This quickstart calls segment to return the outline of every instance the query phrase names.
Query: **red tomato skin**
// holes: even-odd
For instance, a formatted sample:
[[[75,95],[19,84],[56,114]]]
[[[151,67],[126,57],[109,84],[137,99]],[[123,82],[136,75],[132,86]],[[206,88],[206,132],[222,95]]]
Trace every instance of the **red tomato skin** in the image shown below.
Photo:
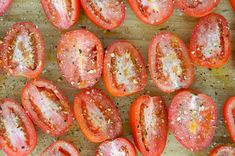
[[[235,1],[234,0],[230,0],[231,5],[234,11],[235,11]]]
[[[121,15],[121,19],[120,17],[119,21],[115,22],[117,23],[113,25],[108,25],[100,23],[100,21],[94,18],[94,14],[93,16],[94,13],[90,12],[90,11],[87,6],[90,3],[86,1],[88,0],[80,0],[81,6],[82,6],[85,13],[92,22],[97,26],[102,29],[107,30],[112,30],[120,26],[123,22],[126,16],[126,8],[124,4],[124,2],[122,2],[122,11],[123,15]]]
[[[100,144],[96,151],[96,156],[101,156],[100,152],[101,150],[102,155],[105,156],[110,156],[110,153],[106,153],[108,152],[102,150],[101,148],[107,144],[111,143],[116,144],[114,143],[118,144],[119,143],[128,148],[127,151],[128,149],[129,156],[137,156],[136,150],[133,144],[128,139],[122,138],[117,138],[115,139],[110,141],[106,141]]]
[[[59,136],[67,132],[72,124],[73,122],[73,115],[74,117],[72,110],[70,106],[68,105],[70,111],[69,114],[67,122],[67,125],[62,129],[58,131],[49,131],[51,130],[47,128],[49,127],[39,119],[38,116],[33,115],[30,111],[32,110],[30,108],[33,106],[29,105],[25,99],[25,93],[26,93],[29,86],[32,85],[33,85],[33,83],[38,81],[39,82],[47,84],[48,84],[52,87],[46,89],[50,89],[55,90],[55,94],[60,96],[61,100],[63,100],[63,102],[69,104],[67,99],[64,95],[62,91],[51,81],[41,78],[39,79],[34,79],[28,82],[24,87],[21,92],[21,96],[22,104],[25,110],[27,110],[27,113],[32,120],[43,132],[48,134],[52,136]]]
[[[7,33],[4,38],[3,48],[2,57],[3,68],[5,72],[9,73],[14,76],[23,76],[27,78],[36,78],[40,75],[43,70],[45,62],[45,48],[43,39],[41,31],[37,28],[37,26],[30,22],[18,22],[14,24],[13,24],[10,29]],[[10,61],[7,58],[8,48],[11,44],[11,38],[13,37],[11,33],[16,30],[20,29],[21,26],[24,26],[33,31],[33,33],[37,34],[37,38],[39,42],[40,46],[40,53],[37,52],[37,56],[39,57],[38,61],[39,63],[36,68],[35,70],[22,73],[19,73],[12,70],[9,67],[8,61]]]
[[[10,6],[13,0],[2,0],[7,2],[0,2],[5,4],[2,4],[4,5],[0,4],[0,16],[2,16],[7,10]]]
[[[178,8],[187,15],[193,17],[202,17],[207,15],[211,13],[220,2],[220,0],[215,0],[215,2],[213,6],[205,11],[201,12],[202,11],[198,12],[196,11],[192,9],[193,10],[191,10],[187,8],[183,8],[183,6],[180,1],[182,0],[174,0],[174,2],[177,8]],[[177,1],[179,2],[176,2]]]
[[[222,66],[226,64],[229,58],[231,52],[230,37],[230,32],[226,32],[229,31],[225,29],[228,29],[228,23],[226,19],[222,16],[218,14],[214,14],[214,13],[207,16],[203,17],[202,17],[194,28],[191,36],[190,43],[190,56],[193,62],[199,66],[201,66],[209,68],[217,68]],[[227,47],[222,50],[224,51],[225,49],[225,55],[223,59],[219,61],[215,64],[212,64],[209,62],[208,61],[204,62],[198,58],[193,55],[192,52],[193,50],[194,52],[194,45],[197,32],[197,31],[202,24],[210,17],[216,17],[220,19],[221,19],[222,23],[225,27],[226,28],[222,30],[229,34],[226,34],[225,39],[225,47]]]
[[[66,141],[60,140],[57,141],[48,146],[39,156],[45,156],[45,154],[49,154],[49,152],[53,150],[56,146],[63,146],[61,147],[65,146],[65,147],[69,146],[69,148],[72,148],[70,149],[74,151],[70,151],[74,153],[69,153],[69,151],[66,150],[66,152],[68,152],[68,153],[72,155],[70,156],[80,156],[80,155],[76,148],[70,143]]]
[[[103,58],[104,60],[103,51],[103,47],[101,41],[91,32],[84,29],[79,29],[81,30],[76,30],[65,33],[61,38],[58,43],[57,50],[57,63],[60,68],[60,71],[70,85],[71,86],[75,88],[80,89],[90,88],[94,86],[100,79],[102,74],[103,66]],[[81,87],[80,85],[76,85],[77,83],[72,84],[69,79],[71,79],[67,77],[63,75],[65,75],[59,62],[60,58],[59,60],[60,57],[58,53],[59,53],[61,48],[62,50],[64,46],[63,43],[64,42],[66,42],[67,38],[73,40],[71,39],[74,35],[76,38],[77,33],[84,34],[90,37],[92,39],[90,40],[95,40],[97,43],[98,50],[97,55],[98,61],[97,66],[98,66],[96,70],[96,75],[94,75],[94,78],[90,80],[87,78],[89,82],[89,83]]]
[[[159,25],[165,23],[170,17],[173,13],[174,9],[174,6],[172,0],[169,0],[170,3],[171,1],[169,8],[168,14],[167,15],[164,19],[160,20],[157,23],[156,21],[154,22],[149,21],[146,17],[144,17],[142,13],[140,11],[137,5],[137,0],[128,0],[128,2],[130,6],[135,14],[143,23],[151,25]]]
[[[233,142],[235,143],[235,129],[232,129],[231,125],[230,127],[231,121],[229,119],[230,110],[229,107],[231,105],[234,103],[235,103],[235,96],[231,97],[225,102],[225,103],[223,107],[223,114],[225,125]]]
[[[79,126],[81,130],[84,135],[90,142],[94,143],[98,143],[103,142],[107,140],[113,139],[117,137],[122,135],[123,131],[122,123],[121,123],[121,126],[118,125],[115,130],[117,130],[116,134],[115,136],[111,136],[105,135],[107,136],[101,135],[96,135],[89,130],[87,125],[84,121],[84,119],[83,117],[82,119],[80,114],[82,114],[81,111],[78,111],[81,106],[80,103],[80,97],[87,92],[94,92],[103,96],[104,100],[106,100],[112,104],[114,105],[109,107],[113,107],[112,110],[115,106],[116,109],[116,107],[114,104],[108,96],[104,93],[98,90],[99,89],[83,89],[80,93],[75,96],[74,101],[74,112],[77,123]],[[119,116],[120,117],[120,116],[120,114],[117,109],[115,113],[115,114]],[[120,122],[123,122],[122,121],[121,118],[120,118]]]
[[[172,122],[171,120],[173,115],[171,111],[172,107],[171,109],[175,97],[180,94],[183,94],[185,92],[192,92],[196,94],[200,94],[207,98],[208,100],[212,100],[210,101],[215,109],[215,111],[213,115],[215,116],[215,122],[217,118],[217,108],[215,103],[214,102],[208,95],[200,93],[200,92],[194,90],[188,89],[181,89],[183,90],[179,90],[172,100],[168,111],[168,120],[170,124],[169,125],[172,132],[177,130],[171,127],[173,127],[171,122]],[[189,144],[185,144],[182,142],[181,141],[180,137],[176,135],[174,135],[177,141],[182,144],[185,148],[193,152],[202,150],[204,148],[197,149],[199,148],[192,148],[188,147],[190,146]],[[207,137],[210,138],[210,142],[205,144],[204,142],[200,143],[202,144],[202,146],[206,147],[210,145],[210,143],[212,140],[215,133],[215,126],[213,132],[210,136]]]
[[[179,43],[183,46],[183,49],[187,49],[188,51],[188,48],[186,44],[176,35],[172,33],[168,32],[161,32],[159,33],[155,36],[153,38],[148,49],[148,62],[150,74],[151,78],[154,82],[157,87],[162,91],[166,93],[171,93],[175,91],[177,91],[188,88],[193,84],[195,73],[194,67],[193,63],[189,63],[189,65],[188,69],[190,74],[187,77],[188,80],[187,85],[184,86],[184,87],[177,90],[173,89],[168,89],[163,87],[158,83],[157,82],[154,77],[155,77],[155,73],[153,73],[153,69],[150,68],[152,68],[151,63],[151,57],[153,57],[152,54],[153,53],[152,46],[155,43],[156,39],[158,36],[166,34],[166,35],[169,34],[177,39]],[[187,58],[190,59],[190,57]]]
[[[0,149],[4,151],[7,155],[12,156],[26,156],[33,152],[33,151],[35,148],[37,143],[37,139],[36,132],[35,128],[32,122],[27,114],[24,109],[13,100],[12,99],[4,98],[6,99],[1,99],[1,101],[10,102],[15,105],[15,108],[16,106],[18,110],[16,111],[19,111],[24,114],[24,115],[26,119],[27,120],[28,120],[27,124],[27,128],[29,128],[30,133],[31,131],[31,135],[30,139],[31,145],[29,150],[24,152],[14,151],[9,147],[6,144],[5,146],[3,141],[2,143],[2,139],[0,135]]]
[[[50,16],[52,16],[50,13],[49,8],[47,2],[49,0],[40,0],[42,7],[46,16],[49,21],[54,27],[58,29],[65,30],[70,28],[75,25],[79,18],[80,12],[80,2],[77,0],[72,0],[71,4],[72,3],[76,4],[72,7],[76,8],[73,10],[75,10],[74,14],[75,12],[74,18],[70,21],[68,22],[70,23],[59,23],[59,24],[54,22],[53,19],[54,18]]]
[[[163,152],[164,151],[167,139],[168,131],[168,124],[165,124],[164,127],[163,132],[164,130],[164,135],[161,136],[161,140],[158,143],[158,148],[155,149],[155,151],[147,151],[143,142],[140,136],[139,136],[141,133],[138,127],[139,127],[140,115],[140,108],[142,104],[141,102],[146,99],[153,98],[162,101],[162,105],[165,113],[165,117],[163,119],[165,123],[168,123],[167,113],[167,109],[165,105],[165,103],[159,96],[151,97],[147,95],[143,95],[143,96],[138,97],[133,103],[130,108],[129,115],[130,123],[132,134],[135,144],[141,153],[145,156],[149,155],[150,156],[160,156]],[[158,102],[157,104],[159,104]]]
[[[220,155],[217,155],[217,154],[221,150],[225,148],[229,148],[233,146],[225,146],[225,145],[221,145],[214,148],[213,150],[211,151],[208,156],[220,156]],[[233,147],[234,148],[234,153],[235,153],[235,148]],[[229,154],[228,156],[230,156]],[[232,154],[231,156],[233,156]],[[222,155],[221,156],[222,156]],[[227,156],[227,155],[226,155]]]
[[[127,93],[117,89],[112,86],[112,81],[111,83],[110,76],[111,74],[108,73],[109,69],[107,65],[108,65],[109,60],[107,56],[108,54],[106,53],[110,53],[112,52],[111,49],[116,45],[120,44],[131,45],[136,50],[132,52],[136,55],[134,56],[138,56],[139,61],[140,60],[139,64],[143,64],[145,66],[144,60],[137,48],[130,43],[126,41],[122,40],[118,40],[120,41],[115,41],[109,45],[106,52],[105,53],[104,62],[103,73],[103,77],[105,85],[110,94],[114,96],[119,97],[129,96],[135,94],[139,92],[145,88],[147,84],[147,81],[148,77],[146,67],[142,68],[141,81],[141,86],[140,88],[135,90],[130,93]]]

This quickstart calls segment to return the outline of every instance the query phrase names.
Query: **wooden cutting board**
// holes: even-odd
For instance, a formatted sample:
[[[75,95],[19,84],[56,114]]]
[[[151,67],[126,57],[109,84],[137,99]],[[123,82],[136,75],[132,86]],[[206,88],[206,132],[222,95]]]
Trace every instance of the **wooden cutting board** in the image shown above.
[[[209,95],[214,99],[218,107],[218,117],[216,134],[210,147],[204,151],[196,153],[188,151],[178,144],[173,135],[169,133],[167,144],[163,156],[205,156],[209,150],[215,146],[221,144],[229,144],[231,141],[224,126],[222,115],[222,108],[226,99],[235,94],[235,63],[234,59],[235,37],[235,12],[232,11],[228,0],[221,0],[221,2],[214,12],[221,14],[228,20],[231,29],[232,51],[229,62],[225,66],[218,69],[214,69],[210,70],[203,68],[196,67],[196,76],[192,88]],[[151,26],[141,23],[135,16],[126,2],[127,10],[125,22],[118,28],[110,32],[102,31],[89,21],[82,11],[79,22],[71,29],[79,29],[84,27],[97,35],[103,43],[104,47],[107,47],[113,40],[128,40],[138,48],[147,63],[147,52],[148,46],[153,35],[163,30],[172,32],[178,34],[188,45],[192,29],[198,20],[197,18],[188,17],[176,9],[174,13],[166,23],[159,26]],[[35,23],[43,33],[46,49],[46,65],[42,75],[43,77],[53,81],[59,86],[68,98],[72,106],[72,102],[75,94],[80,91],[70,87],[62,78],[57,66],[55,58],[55,46],[60,37],[64,32],[60,32],[50,25],[46,19],[40,4],[39,0],[14,0],[13,4],[4,16],[0,17],[0,38],[2,38],[10,26],[15,22],[28,21]],[[85,139],[75,121],[73,125],[67,133],[59,137],[54,138],[44,133],[37,129],[38,144],[32,155],[38,155],[47,146],[56,140],[62,139],[72,142],[81,153],[82,156],[90,156],[94,155],[97,144],[92,144]],[[126,137],[133,141],[131,136],[128,115],[129,108],[134,99],[140,95],[145,94],[162,96],[166,101],[168,106],[171,99],[174,94],[167,94],[163,93],[156,88],[151,80],[149,79],[147,87],[140,93],[129,97],[119,98],[111,97],[115,102],[121,113],[121,116],[124,122],[124,133],[123,137]],[[8,76],[3,72],[0,76],[0,98],[8,97],[16,100],[20,103],[20,92],[27,79]],[[101,89],[107,93],[103,84],[102,80],[94,87]],[[4,155],[1,151],[0,155]]]

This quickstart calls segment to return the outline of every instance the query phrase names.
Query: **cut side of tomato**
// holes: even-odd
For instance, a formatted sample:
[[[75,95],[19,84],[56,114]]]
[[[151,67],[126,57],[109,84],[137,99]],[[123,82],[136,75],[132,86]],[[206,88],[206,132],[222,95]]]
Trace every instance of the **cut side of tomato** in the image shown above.
[[[223,110],[223,114],[225,122],[226,127],[229,133],[231,138],[232,138],[233,142],[235,142],[235,97],[231,97],[231,99],[230,97],[224,105]]]
[[[79,94],[75,96],[74,102],[74,106],[75,116],[78,124],[81,130],[88,140],[95,143],[102,142],[106,140],[113,139],[121,135],[122,133],[122,121],[118,110],[115,105],[108,96],[107,96],[102,92],[96,89],[83,89]]]
[[[136,145],[140,152],[144,155],[151,155],[149,156],[157,155],[155,156],[161,155],[161,154],[164,150],[166,143],[167,138],[168,128],[167,109],[164,101],[159,97],[155,96],[156,97],[152,97],[145,95],[143,95],[136,99],[132,105],[131,106],[129,114],[130,124],[132,130],[132,134]]]
[[[91,87],[100,79],[102,73],[103,65],[103,48],[101,43],[99,39],[92,33],[86,30],[80,29],[81,30],[76,30],[68,32],[61,38],[57,47],[57,61],[60,68],[62,74],[65,78],[72,86],[80,89],[84,88]]]
[[[225,64],[228,60],[230,53],[231,48],[230,45],[230,32],[227,20],[222,16],[218,14],[211,14],[207,16],[202,18],[201,18],[197,25],[195,27],[192,34],[190,42],[190,55],[194,63],[200,66],[202,66],[210,68],[216,68],[221,66]]]
[[[135,148],[133,144],[128,140],[124,138],[117,138],[117,139],[110,141],[106,141],[99,145],[96,152],[96,156],[128,156],[137,156]]]
[[[212,12],[215,7],[220,3],[220,0],[174,0],[174,2],[177,8],[178,8],[183,12],[189,16],[198,17],[200,17],[205,16]]]
[[[0,16],[2,16],[10,6],[13,0],[1,0],[0,5]]]
[[[7,155],[12,156],[23,156],[27,155],[33,151],[35,147],[37,142],[36,135],[36,131],[33,124],[30,119],[25,112],[23,108],[14,101],[10,99],[0,99],[0,147]]]
[[[40,31],[37,27],[37,26],[32,23],[26,22],[22,22],[18,23],[15,23],[10,29],[7,33],[4,39],[3,49],[2,56],[3,67],[6,72],[14,76],[23,76],[29,78],[33,78],[38,77],[41,73],[43,69],[44,65],[44,44],[41,32]]]
[[[217,108],[212,98],[204,94],[191,91],[184,90],[179,92],[173,99],[170,106],[169,111],[169,122],[172,132],[178,141],[186,148],[192,151],[197,151],[202,150],[210,145],[214,135],[216,127],[217,112]]]
[[[235,11],[235,1],[234,0],[230,0],[231,5],[234,11]]]
[[[128,0],[130,6],[138,18],[146,24],[157,25],[161,24],[168,20],[168,18],[172,15],[174,8],[174,6],[172,0],[155,1],[149,0]]]
[[[113,43],[107,48],[107,50],[105,55],[104,64],[104,68],[103,72],[104,82],[108,91],[113,95],[116,96],[124,96],[133,94],[138,92],[144,89],[147,83],[147,73],[143,58],[139,52],[133,45],[126,41],[117,41]]]
[[[183,41],[175,35],[171,33],[167,32],[162,32],[153,37],[149,47],[148,58],[149,69],[151,77],[157,87],[162,91],[170,93],[183,88],[187,88],[193,83],[194,73],[194,67],[191,60],[189,56],[189,51],[187,47]]]
[[[59,89],[50,81],[43,79],[35,79],[26,84],[22,91],[21,97],[23,106],[35,124],[43,131],[53,136],[58,136],[66,132],[72,124],[73,120],[73,113],[71,109],[67,99]]]
[[[41,156],[80,156],[79,152],[76,149],[73,145],[65,141],[61,140],[57,141],[53,143],[44,150],[40,155]]]
[[[209,156],[234,156],[235,154],[235,147],[222,145],[220,146],[219,146],[215,148],[210,152]]]
[[[56,27],[60,29],[68,29],[74,25],[77,21],[79,17],[80,8],[80,4],[78,0],[41,0],[41,3],[45,13],[49,21]]]
[[[123,0],[80,0],[82,6],[84,10],[84,11],[90,20],[95,24],[102,29],[109,30],[111,30],[121,25],[125,18],[126,11],[125,10],[125,5],[123,1]]]

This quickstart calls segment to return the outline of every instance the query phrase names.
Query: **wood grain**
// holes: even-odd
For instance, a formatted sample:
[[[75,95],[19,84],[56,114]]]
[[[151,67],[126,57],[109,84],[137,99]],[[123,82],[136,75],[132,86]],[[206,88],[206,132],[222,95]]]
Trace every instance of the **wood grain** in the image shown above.
[[[225,66],[218,69],[208,70],[208,69],[196,67],[196,77],[192,88],[209,95],[214,99],[218,107],[218,115],[217,130],[213,142],[209,148],[204,151],[196,153],[193,153],[184,149],[181,145],[177,143],[173,135],[170,132],[168,139],[166,148],[163,155],[166,156],[202,156],[207,155],[208,150],[217,145],[231,143],[231,141],[224,126],[222,115],[222,106],[227,98],[235,94],[235,64],[234,60],[235,36],[235,15],[230,6],[228,0],[221,0],[221,2],[214,12],[222,14],[228,21],[231,29],[232,49],[232,54],[229,61]],[[197,18],[188,17],[179,11],[175,9],[174,13],[167,22],[159,26],[152,26],[141,23],[135,16],[126,3],[127,9],[127,15],[124,23],[118,28],[110,32],[103,31],[99,29],[89,21],[83,12],[78,22],[72,29],[79,29],[83,27],[95,33],[103,43],[104,47],[107,47],[113,40],[127,40],[134,44],[141,51],[146,63],[147,61],[147,50],[152,36],[162,30],[174,32],[183,39],[188,45],[192,29],[198,20]],[[40,4],[39,0],[14,0],[13,4],[4,16],[0,17],[0,38],[2,38],[8,29],[13,23],[23,21],[30,21],[36,24],[43,33],[46,47],[46,66],[43,72],[42,77],[52,80],[61,88],[72,104],[74,95],[80,91],[72,88],[61,78],[55,59],[55,47],[59,37],[65,32],[60,32],[50,25],[46,19]],[[89,143],[84,137],[80,131],[75,121],[69,132],[60,137],[54,138],[37,130],[38,144],[32,155],[37,155],[47,146],[56,140],[63,139],[72,142],[76,148],[80,150],[83,156],[90,156],[94,155],[97,144]],[[162,96],[166,101],[168,105],[171,99],[174,94],[164,94],[156,88],[151,80],[149,80],[146,89],[140,93],[129,97],[121,98],[111,97],[116,103],[121,113],[122,118],[124,122],[124,137],[130,138],[132,141],[128,119],[128,115],[129,107],[134,99],[141,94],[158,95]],[[0,98],[8,97],[16,100],[20,103],[20,92],[27,79],[23,78],[7,76],[4,72],[0,76]],[[106,91],[101,80],[95,87]],[[4,155],[1,151],[0,155]]]

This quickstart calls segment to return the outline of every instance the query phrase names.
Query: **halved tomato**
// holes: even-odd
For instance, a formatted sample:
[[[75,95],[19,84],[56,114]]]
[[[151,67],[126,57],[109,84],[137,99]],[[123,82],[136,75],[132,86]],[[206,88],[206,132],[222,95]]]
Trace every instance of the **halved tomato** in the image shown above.
[[[133,144],[128,140],[124,138],[117,138],[117,139],[110,141],[106,141],[99,145],[96,152],[96,156],[115,156],[113,155],[120,156],[137,156],[135,148]]]
[[[41,32],[40,31],[37,27],[37,26],[32,23],[26,22],[21,22],[19,23],[15,23],[10,29],[7,33],[4,39],[4,42],[2,56],[3,67],[6,72],[14,76],[23,76],[29,78],[34,78],[39,76],[43,69],[44,65],[44,44]]]
[[[36,135],[36,131],[33,124],[30,119],[25,112],[23,108],[14,101],[10,99],[0,99],[0,147],[7,155],[12,156],[25,156],[32,152],[34,149],[36,145],[37,141]]]
[[[220,0],[174,0],[174,2],[177,8],[178,8],[183,12],[189,16],[198,17],[200,17],[205,16],[212,12],[215,7],[220,3]]]
[[[228,60],[230,53],[231,48],[230,47],[230,32],[227,20],[222,16],[218,14],[211,14],[207,16],[202,18],[201,18],[197,25],[195,27],[192,34],[190,42],[190,55],[192,59],[197,65],[206,67],[211,68],[216,68],[221,66],[225,64]]]
[[[234,96],[230,98],[229,98],[224,105],[223,110],[223,114],[226,127],[229,133],[231,138],[232,138],[233,142],[235,142],[235,96]]]
[[[230,0],[231,5],[235,12],[235,0]]]
[[[235,148],[231,146],[219,145],[221,146],[219,146],[215,148],[210,152],[209,156],[234,156],[235,154]]]
[[[174,6],[172,0],[165,0],[161,1],[157,0],[158,1],[148,0],[128,0],[130,6],[138,18],[145,23],[153,25],[158,25],[163,23],[168,20],[168,18],[172,15],[174,8]]]
[[[214,135],[216,127],[217,112],[217,108],[212,98],[205,94],[199,93],[192,91],[183,90],[178,93],[173,99],[170,106],[169,111],[169,122],[172,132],[178,141],[186,148],[192,151],[198,151],[203,149],[210,145]]]
[[[76,23],[79,17],[80,7],[80,5],[79,0],[41,0],[41,3],[45,13],[49,21],[56,27],[60,29],[68,29]]]
[[[139,52],[133,45],[126,41],[116,41],[111,44],[107,49],[105,56],[104,63],[104,67],[103,72],[104,82],[107,88],[107,89],[112,95],[117,96],[124,96],[133,94],[140,91],[144,89],[147,83],[147,73],[144,61],[140,53]]]
[[[168,127],[167,110],[165,103],[160,97],[154,96],[156,97],[152,97],[145,95],[143,95],[136,99],[132,105],[131,106],[129,114],[130,124],[132,130],[132,134],[136,145],[140,152],[145,156],[149,155],[150,156],[156,156],[161,155],[161,154],[164,150],[166,143],[168,131]]]
[[[125,18],[125,5],[123,1],[124,0],[100,0],[96,1],[92,0],[80,0],[82,6],[84,10],[84,11],[90,20],[95,24],[102,29],[109,30],[111,30],[121,25]]]
[[[161,32],[155,36],[150,44],[149,48],[148,57],[148,61],[150,73],[152,79],[158,88],[165,92],[166,92],[170,93],[183,88],[187,88],[193,83],[194,73],[194,67],[191,60],[189,56],[189,51],[187,47],[183,41],[180,38],[173,34],[168,32]]]
[[[65,141],[61,140],[57,141],[53,143],[44,150],[40,155],[41,156],[80,156],[79,152],[76,149],[73,145]]]
[[[61,38],[57,47],[57,61],[59,66],[61,70],[62,76],[64,76],[69,83],[73,86],[80,89],[84,88],[91,87],[100,79],[102,73],[103,65],[103,48],[101,43],[99,39],[92,33],[86,30],[80,29],[81,30],[76,30],[68,32]]]
[[[75,115],[77,122],[80,127],[81,130],[88,140],[95,143],[102,142],[106,140],[113,139],[121,135],[122,133],[122,121],[118,110],[112,100],[102,92],[96,89],[83,89],[79,94],[75,96],[74,103],[74,107]]]
[[[36,79],[31,81],[26,84],[22,91],[21,97],[22,103],[25,109],[35,124],[43,131],[53,136],[58,136],[66,132],[71,125],[73,121],[73,113],[70,107],[67,99],[59,89],[50,81],[43,79]]]
[[[2,16],[10,6],[13,0],[1,0],[0,5],[0,16]]]

